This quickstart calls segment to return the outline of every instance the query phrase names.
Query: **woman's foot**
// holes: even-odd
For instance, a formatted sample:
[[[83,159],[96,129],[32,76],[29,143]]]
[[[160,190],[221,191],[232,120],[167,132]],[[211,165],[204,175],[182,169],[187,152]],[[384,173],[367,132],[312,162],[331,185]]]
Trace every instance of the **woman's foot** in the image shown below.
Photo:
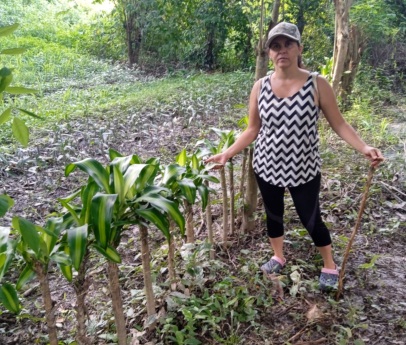
[[[337,290],[338,286],[338,283],[339,273],[336,265],[336,268],[334,269],[323,268],[320,275],[319,282],[320,288],[322,291],[326,291]]]
[[[282,270],[285,265],[286,261],[286,259],[282,259],[276,256],[273,256],[270,260],[261,266],[261,270],[265,273],[267,274],[278,273]]]

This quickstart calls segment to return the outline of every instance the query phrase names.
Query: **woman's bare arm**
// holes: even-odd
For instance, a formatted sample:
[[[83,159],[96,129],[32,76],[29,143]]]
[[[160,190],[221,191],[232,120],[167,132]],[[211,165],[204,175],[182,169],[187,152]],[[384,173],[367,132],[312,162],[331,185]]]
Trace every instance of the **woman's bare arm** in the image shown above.
[[[345,121],[338,107],[335,95],[331,86],[324,77],[318,77],[317,79],[320,98],[320,107],[333,130],[345,141],[355,149],[371,161],[373,166],[377,166],[384,159],[380,151],[376,148],[370,146],[365,143],[351,125]]]

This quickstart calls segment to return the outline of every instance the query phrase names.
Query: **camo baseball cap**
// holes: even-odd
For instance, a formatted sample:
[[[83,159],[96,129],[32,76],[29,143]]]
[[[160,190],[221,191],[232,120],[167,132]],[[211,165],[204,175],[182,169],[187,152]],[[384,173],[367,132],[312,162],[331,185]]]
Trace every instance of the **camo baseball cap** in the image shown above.
[[[299,31],[296,25],[286,22],[281,22],[269,31],[267,43],[266,41],[266,47],[269,47],[272,41],[278,36],[284,36],[292,39],[300,44],[301,40],[301,36]]]

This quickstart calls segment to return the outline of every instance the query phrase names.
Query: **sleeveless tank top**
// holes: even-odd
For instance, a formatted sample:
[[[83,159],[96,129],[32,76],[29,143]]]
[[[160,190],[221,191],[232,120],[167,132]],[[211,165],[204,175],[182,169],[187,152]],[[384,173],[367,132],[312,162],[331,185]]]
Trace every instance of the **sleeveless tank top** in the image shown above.
[[[313,83],[312,73],[309,73],[309,77],[301,89],[292,96],[284,98],[279,98],[273,93],[270,80],[271,74],[262,79],[258,100],[259,115],[261,120],[261,127],[255,143],[253,166],[255,173],[261,178],[272,185],[284,187],[294,187],[310,181],[320,172],[321,161],[318,148],[319,140],[317,129],[317,123],[319,116],[319,108],[315,105],[314,96],[315,87]]]

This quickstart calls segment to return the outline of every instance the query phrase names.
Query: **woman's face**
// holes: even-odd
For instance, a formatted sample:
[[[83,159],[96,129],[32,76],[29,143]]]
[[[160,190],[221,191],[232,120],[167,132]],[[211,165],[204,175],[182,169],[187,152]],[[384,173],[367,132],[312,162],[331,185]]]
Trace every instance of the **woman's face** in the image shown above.
[[[279,36],[274,39],[270,45],[269,50],[269,57],[273,62],[275,66],[282,67],[287,67],[293,64],[297,66],[298,62],[298,58],[302,52],[302,47],[295,41],[289,38],[283,36]]]

